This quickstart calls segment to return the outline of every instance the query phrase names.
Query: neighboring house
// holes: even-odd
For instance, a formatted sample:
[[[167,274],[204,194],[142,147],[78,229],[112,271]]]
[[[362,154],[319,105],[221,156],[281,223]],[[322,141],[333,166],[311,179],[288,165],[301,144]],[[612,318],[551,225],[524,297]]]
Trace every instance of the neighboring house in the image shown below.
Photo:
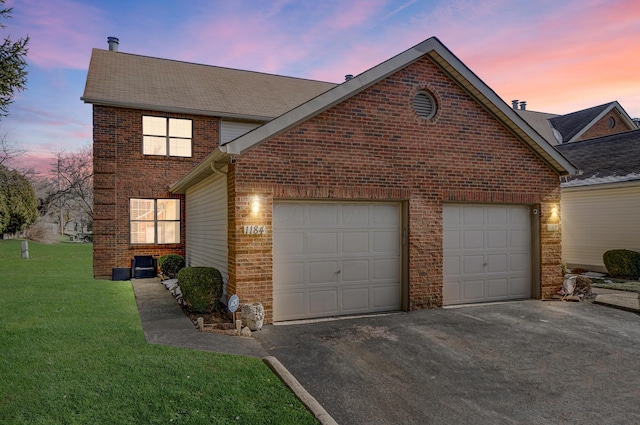
[[[514,100],[511,105],[517,112],[524,119],[550,143],[556,145],[571,143],[578,141],[634,130],[638,128],[636,124],[617,101],[612,102],[564,115],[559,115],[527,110],[522,101],[518,109],[518,101]]]
[[[430,307],[450,304],[550,296],[560,287],[560,233],[554,226],[560,201],[559,176],[577,173],[577,169],[522,119],[436,38],[431,38],[340,85],[94,50],[83,101],[94,104],[94,136],[96,199],[94,274],[107,275],[111,268],[126,266],[133,253],[184,253],[190,266],[215,266],[228,281],[227,293],[239,295],[241,302],[262,302],[268,321]],[[223,137],[225,128],[240,123],[248,124],[228,138]],[[169,156],[174,148],[180,157]]]
[[[640,251],[640,162],[640,130],[637,130],[558,146],[558,150],[582,171],[581,175],[562,178],[562,240],[563,259],[571,267],[580,267],[598,271],[606,271],[602,256],[609,249],[625,249]]]

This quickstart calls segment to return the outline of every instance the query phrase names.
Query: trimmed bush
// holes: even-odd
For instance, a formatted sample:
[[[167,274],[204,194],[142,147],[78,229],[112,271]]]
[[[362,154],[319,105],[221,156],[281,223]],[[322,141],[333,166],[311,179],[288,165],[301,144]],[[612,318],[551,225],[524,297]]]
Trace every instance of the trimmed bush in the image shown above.
[[[180,270],[185,267],[185,260],[182,256],[175,254],[168,254],[162,256],[158,258],[158,265],[163,275],[170,279],[176,278]]]
[[[191,311],[195,313],[210,313],[215,309],[222,293],[223,283],[221,274],[217,269],[210,267],[185,267],[178,272],[178,281],[186,307]]]
[[[640,277],[640,253],[624,249],[620,249],[616,250],[611,250],[604,253],[603,257],[603,261],[608,272],[612,276],[630,278],[636,278]]]

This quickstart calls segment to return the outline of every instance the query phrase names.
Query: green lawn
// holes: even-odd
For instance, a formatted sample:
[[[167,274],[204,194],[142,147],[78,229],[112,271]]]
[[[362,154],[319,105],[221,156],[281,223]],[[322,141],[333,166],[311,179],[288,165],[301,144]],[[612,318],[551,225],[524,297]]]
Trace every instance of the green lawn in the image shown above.
[[[130,282],[93,281],[91,273],[91,244],[66,243],[47,245],[29,242],[30,260],[20,259],[20,241],[0,240],[0,424],[314,424],[316,420],[270,370],[260,360],[147,344],[144,338]]]

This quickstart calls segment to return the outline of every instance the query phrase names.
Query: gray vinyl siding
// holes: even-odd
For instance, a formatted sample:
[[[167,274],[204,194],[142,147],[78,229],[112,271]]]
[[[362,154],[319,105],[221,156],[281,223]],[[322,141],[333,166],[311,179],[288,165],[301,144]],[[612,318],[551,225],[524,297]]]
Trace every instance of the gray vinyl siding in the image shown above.
[[[260,123],[256,123],[233,121],[221,120],[220,137],[220,146],[238,137],[243,135],[257,127],[261,125]]]
[[[640,187],[640,183],[629,185],[602,189],[602,185],[580,188],[562,189],[561,204],[562,250],[563,261],[569,264],[584,266],[595,266],[599,269],[605,268],[601,257],[609,249],[627,249],[640,252]]]
[[[214,267],[220,271],[226,283],[228,278],[228,256],[227,231],[228,227],[227,192],[226,175],[214,174],[186,191],[186,262],[188,266],[201,266]]]

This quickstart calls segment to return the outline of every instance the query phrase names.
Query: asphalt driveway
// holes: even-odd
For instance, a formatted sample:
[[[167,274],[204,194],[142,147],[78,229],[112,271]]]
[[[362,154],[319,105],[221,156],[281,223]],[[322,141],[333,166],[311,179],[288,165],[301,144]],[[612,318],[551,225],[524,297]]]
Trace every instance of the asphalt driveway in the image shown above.
[[[291,325],[269,325],[253,335],[270,355],[276,356],[339,424],[623,424],[640,423],[640,315],[585,302],[579,303],[529,301],[446,309],[424,310],[415,312]]]

